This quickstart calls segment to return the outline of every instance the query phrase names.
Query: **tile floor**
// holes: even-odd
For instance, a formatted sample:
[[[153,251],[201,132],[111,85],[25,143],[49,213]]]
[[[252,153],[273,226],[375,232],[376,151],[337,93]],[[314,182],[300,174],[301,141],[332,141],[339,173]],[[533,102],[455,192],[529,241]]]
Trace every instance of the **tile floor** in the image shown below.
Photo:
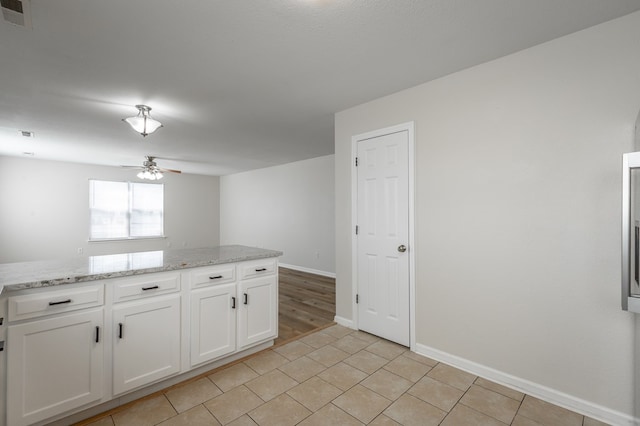
[[[411,352],[406,348],[365,333],[335,325],[281,346],[275,347],[227,368],[215,370],[212,374],[176,386],[91,422],[92,426],[162,425],[167,426],[231,425],[235,426],[252,425],[323,425],[342,426],[367,424],[372,425],[514,426],[565,425],[598,426],[602,423]]]

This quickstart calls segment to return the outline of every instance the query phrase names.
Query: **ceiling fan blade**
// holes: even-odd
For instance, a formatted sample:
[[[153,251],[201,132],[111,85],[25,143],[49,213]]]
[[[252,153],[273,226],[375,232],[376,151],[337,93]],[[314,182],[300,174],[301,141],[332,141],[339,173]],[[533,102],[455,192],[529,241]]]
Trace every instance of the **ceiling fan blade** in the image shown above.
[[[162,172],[165,172],[178,173],[178,174],[183,173],[179,170],[171,169],[159,168]]]
[[[141,166],[136,166],[124,165],[120,165],[120,167],[125,168],[144,169],[143,168],[145,167]]]

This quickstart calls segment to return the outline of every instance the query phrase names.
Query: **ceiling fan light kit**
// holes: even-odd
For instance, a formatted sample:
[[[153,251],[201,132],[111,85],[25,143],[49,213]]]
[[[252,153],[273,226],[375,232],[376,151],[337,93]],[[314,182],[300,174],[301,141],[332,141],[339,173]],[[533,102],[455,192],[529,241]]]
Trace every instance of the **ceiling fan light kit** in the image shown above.
[[[137,175],[138,178],[148,180],[160,180],[163,176],[162,172],[155,162],[155,157],[151,156],[147,156],[145,161],[143,163],[143,169]]]
[[[145,169],[137,174],[137,177],[144,180],[158,180],[162,178],[163,174],[159,170],[155,170]]]
[[[123,167],[129,167],[141,169],[140,173],[137,173],[137,177],[144,180],[158,180],[163,178],[163,173],[167,172],[172,173],[176,173],[178,174],[183,173],[179,170],[171,169],[167,169],[159,167],[155,161],[156,157],[152,156],[146,156],[142,166],[120,166]]]
[[[127,122],[135,131],[139,133],[144,137],[156,131],[158,128],[163,127],[162,123],[152,118],[150,115],[151,107],[144,105],[136,105],[136,107],[139,111],[138,115],[133,117],[125,118],[124,117],[123,121]]]

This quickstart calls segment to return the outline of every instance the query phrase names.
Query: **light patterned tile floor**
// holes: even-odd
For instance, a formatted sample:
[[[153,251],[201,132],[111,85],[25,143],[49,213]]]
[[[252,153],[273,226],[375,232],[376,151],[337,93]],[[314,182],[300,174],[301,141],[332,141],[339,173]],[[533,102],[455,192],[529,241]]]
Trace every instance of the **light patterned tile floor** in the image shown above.
[[[603,423],[548,403],[411,352],[406,348],[365,333],[335,325],[281,346],[264,351],[241,362],[173,387],[121,409],[117,409],[82,424],[94,426],[153,425],[191,426],[208,425],[332,425],[432,425],[455,426],[503,425],[524,426],[603,426]]]

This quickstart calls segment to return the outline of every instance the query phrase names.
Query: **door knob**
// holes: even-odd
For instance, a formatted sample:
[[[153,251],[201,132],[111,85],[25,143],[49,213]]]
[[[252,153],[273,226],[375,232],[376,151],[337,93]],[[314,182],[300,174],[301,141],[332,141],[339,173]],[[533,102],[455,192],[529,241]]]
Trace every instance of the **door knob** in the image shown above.
[[[399,252],[404,253],[407,249],[408,248],[404,245],[400,245],[400,247],[399,245],[397,249],[398,251]]]

